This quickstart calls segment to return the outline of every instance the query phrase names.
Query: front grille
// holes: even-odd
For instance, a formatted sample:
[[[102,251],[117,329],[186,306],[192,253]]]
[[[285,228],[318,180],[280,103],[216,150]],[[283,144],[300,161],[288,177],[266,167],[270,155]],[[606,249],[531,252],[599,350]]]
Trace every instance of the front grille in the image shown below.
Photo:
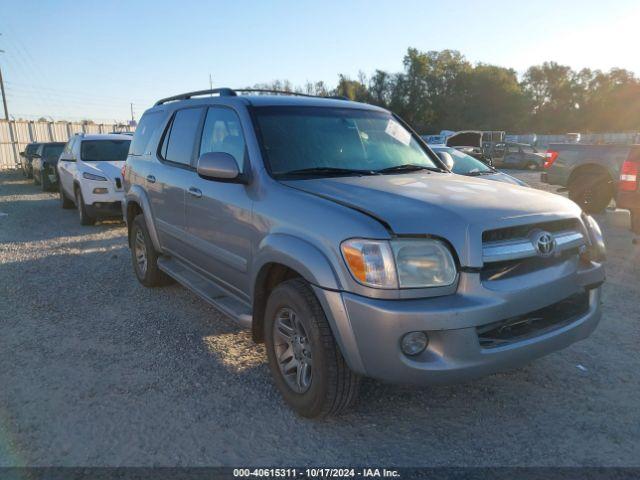
[[[577,219],[561,220],[502,228],[483,232],[482,254],[485,267],[496,268],[494,264],[531,258],[536,259],[541,268],[545,268],[547,257],[560,258],[566,253],[576,254],[587,242],[581,222]],[[539,250],[539,236],[547,232],[553,237],[552,249],[544,254]]]
[[[537,229],[544,230],[550,233],[554,233],[562,231],[581,231],[580,225],[577,219],[566,219],[554,221],[546,222],[502,228],[483,232],[482,243],[497,242],[521,238],[526,238],[532,230]]]
[[[571,323],[581,316],[587,313],[589,308],[589,292],[582,292],[571,296],[559,302],[532,312],[485,325],[476,328],[481,348],[489,349],[503,346],[537,336],[555,330]]]
[[[510,279],[522,275],[524,275],[557,265],[569,260],[578,254],[578,248],[564,251],[559,255],[547,258],[533,257],[489,263],[484,266],[480,271],[481,282],[487,282]]]

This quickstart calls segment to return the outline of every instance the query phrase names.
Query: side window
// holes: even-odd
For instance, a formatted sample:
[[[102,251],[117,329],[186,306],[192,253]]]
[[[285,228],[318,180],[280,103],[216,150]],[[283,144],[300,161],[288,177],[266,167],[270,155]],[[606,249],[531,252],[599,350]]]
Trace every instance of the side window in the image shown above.
[[[190,165],[192,159],[196,134],[198,129],[203,110],[202,108],[191,108],[177,111],[168,130],[165,135],[161,149],[161,154],[164,159],[169,161],[186,165]]]
[[[238,116],[232,109],[221,107],[213,107],[208,109],[206,118],[203,129],[200,145],[199,154],[211,152],[222,152],[227,153],[233,156],[238,164],[241,171],[243,169],[245,152],[245,141]]]
[[[143,115],[136,129],[131,145],[129,154],[138,156],[147,153],[149,149],[148,148],[151,137],[158,127],[163,119],[164,116],[163,112],[157,111],[159,112],[150,112]]]

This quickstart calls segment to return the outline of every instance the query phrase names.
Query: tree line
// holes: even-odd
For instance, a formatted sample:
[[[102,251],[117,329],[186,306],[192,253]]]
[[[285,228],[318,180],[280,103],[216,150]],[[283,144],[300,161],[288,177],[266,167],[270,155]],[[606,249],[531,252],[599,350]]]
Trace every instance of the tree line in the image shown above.
[[[481,63],[473,65],[459,51],[449,50],[423,52],[410,47],[403,59],[403,71],[393,73],[377,69],[370,77],[361,72],[356,79],[340,73],[336,88],[330,88],[323,82],[309,82],[303,86],[293,86],[289,81],[278,80],[253,87],[291,91],[326,96],[343,96],[353,100],[375,104],[394,111],[416,128],[419,133],[437,133],[442,129],[457,130],[469,129],[488,130],[504,130],[511,133],[547,133],[558,134],[570,132],[640,132],[640,79],[628,70],[616,68],[606,72],[586,68],[578,71],[553,61],[531,66],[520,79],[514,69]]]

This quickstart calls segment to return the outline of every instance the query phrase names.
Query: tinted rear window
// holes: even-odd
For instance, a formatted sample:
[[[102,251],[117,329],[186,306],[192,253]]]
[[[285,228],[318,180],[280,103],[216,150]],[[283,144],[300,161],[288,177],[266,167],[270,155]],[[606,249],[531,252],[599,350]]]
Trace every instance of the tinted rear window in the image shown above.
[[[84,161],[122,161],[126,160],[131,140],[83,140],[81,146],[81,159]]]
[[[191,108],[177,111],[174,117],[170,130],[165,138],[165,144],[163,147],[163,155],[166,160],[187,165],[191,163],[194,147],[196,134],[198,130],[198,126],[203,112],[203,108]]]
[[[148,145],[153,134],[159,126],[164,117],[163,112],[150,112],[143,115],[136,129],[130,150],[130,155],[144,155],[148,150]]]

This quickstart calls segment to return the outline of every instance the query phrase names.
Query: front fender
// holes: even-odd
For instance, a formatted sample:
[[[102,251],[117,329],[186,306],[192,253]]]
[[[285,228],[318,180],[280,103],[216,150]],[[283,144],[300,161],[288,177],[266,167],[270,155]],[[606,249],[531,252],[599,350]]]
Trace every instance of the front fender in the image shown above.
[[[270,263],[278,263],[293,269],[312,285],[313,290],[325,313],[327,319],[344,358],[351,369],[357,373],[364,374],[365,370],[348,316],[343,303],[341,293],[343,286],[330,261],[317,247],[302,239],[286,234],[273,234],[266,237],[260,244],[252,267],[253,279],[252,284],[255,288],[256,279],[264,266]],[[252,290],[252,299],[256,293]]]
[[[329,260],[317,247],[302,239],[286,234],[272,234],[265,237],[260,243],[252,267],[253,285],[258,274],[263,267],[270,263],[278,263],[286,266],[294,270],[310,283],[325,289],[341,290],[342,286]]]
[[[146,193],[139,185],[132,185],[127,192],[125,196],[123,210],[123,216],[126,222],[128,217],[127,215],[129,203],[134,202],[138,204],[142,211],[144,216],[146,225],[151,239],[156,251],[160,252],[162,251],[161,246],[152,214],[151,206]]]

